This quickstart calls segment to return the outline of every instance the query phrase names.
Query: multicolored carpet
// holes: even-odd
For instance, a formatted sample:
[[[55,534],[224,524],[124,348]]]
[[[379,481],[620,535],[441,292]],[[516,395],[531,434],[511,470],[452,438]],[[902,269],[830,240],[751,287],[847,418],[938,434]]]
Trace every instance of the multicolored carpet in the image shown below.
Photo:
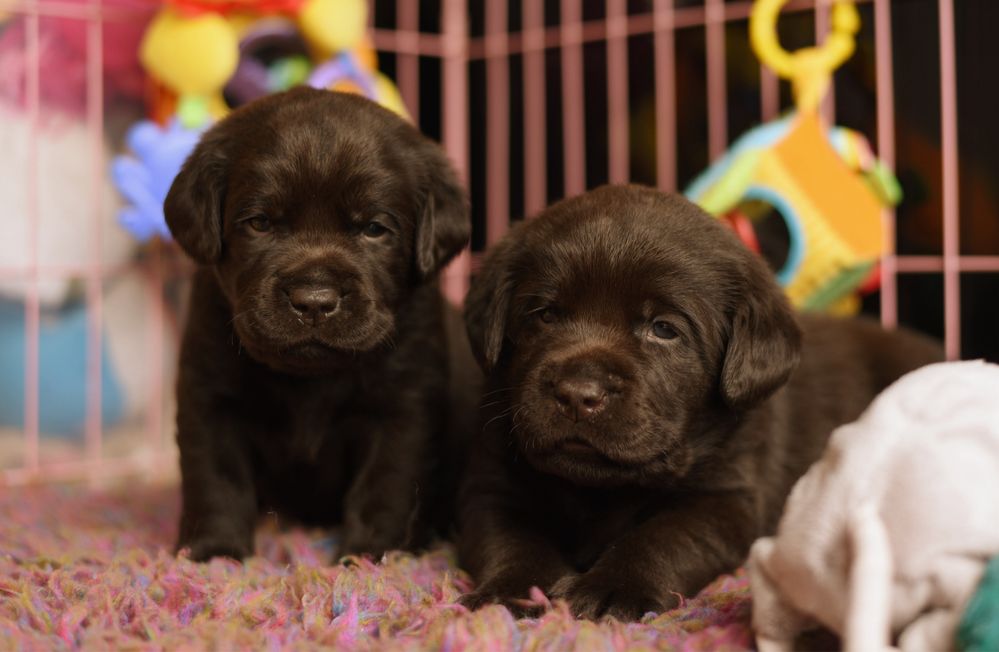
[[[456,567],[452,551],[445,547],[421,556],[394,554],[379,565],[362,560],[353,565],[329,564],[333,541],[322,533],[263,526],[257,541],[258,555],[243,565],[223,559],[200,565],[170,555],[178,512],[177,487],[129,487],[106,493],[90,493],[78,487],[44,487],[18,489],[0,488],[0,650],[116,649],[139,650],[299,650],[321,646],[362,650],[627,650],[742,650],[751,646],[748,587],[743,574],[724,577],[679,609],[635,624],[579,622],[558,605],[538,619],[514,620],[502,606],[471,613],[454,602],[471,584]]]

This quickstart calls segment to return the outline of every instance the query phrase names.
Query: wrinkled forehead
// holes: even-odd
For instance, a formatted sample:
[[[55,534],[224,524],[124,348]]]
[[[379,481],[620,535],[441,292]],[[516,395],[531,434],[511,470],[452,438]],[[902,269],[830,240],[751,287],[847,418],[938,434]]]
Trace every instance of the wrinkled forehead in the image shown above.
[[[407,166],[401,154],[386,146],[378,135],[352,132],[344,126],[338,129],[290,126],[286,128],[269,130],[269,137],[262,137],[240,151],[230,172],[233,184],[242,194],[252,196],[258,202],[283,205],[318,203],[364,207],[376,204],[389,204],[385,208],[400,210],[411,204],[418,187],[412,166]]]
[[[539,233],[527,247],[534,252],[526,266],[522,281],[527,291],[569,304],[584,304],[593,300],[604,305],[624,304],[630,306],[649,301],[674,304],[678,307],[695,306],[718,299],[717,294],[724,284],[720,266],[713,265],[707,252],[697,243],[681,235],[672,235],[669,229],[652,227],[646,222],[597,217],[570,224],[555,225],[548,233]]]

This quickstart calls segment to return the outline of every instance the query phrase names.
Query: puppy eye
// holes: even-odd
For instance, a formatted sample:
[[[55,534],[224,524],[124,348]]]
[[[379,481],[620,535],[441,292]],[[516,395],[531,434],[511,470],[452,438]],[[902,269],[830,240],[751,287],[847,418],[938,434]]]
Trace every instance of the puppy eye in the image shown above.
[[[248,220],[247,223],[251,229],[259,233],[264,233],[272,231],[273,226],[270,220],[265,216],[258,216]]]
[[[554,309],[550,307],[541,310],[538,314],[538,318],[543,322],[549,324],[554,323],[557,319],[557,315]]]
[[[652,334],[657,338],[665,340],[672,340],[678,337],[679,335],[675,329],[666,321],[656,320],[652,325]]]
[[[388,228],[376,221],[370,221],[363,227],[362,232],[366,237],[373,238],[379,238],[388,232]]]

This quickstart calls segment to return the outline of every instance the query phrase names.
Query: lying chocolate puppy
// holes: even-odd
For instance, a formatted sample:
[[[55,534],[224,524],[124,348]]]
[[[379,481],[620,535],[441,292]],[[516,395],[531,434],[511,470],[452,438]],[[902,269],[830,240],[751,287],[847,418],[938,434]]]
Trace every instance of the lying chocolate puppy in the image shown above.
[[[259,513],[270,510],[308,524],[344,524],[341,553],[380,553],[387,549],[419,545],[426,535],[425,507],[436,494],[433,479],[447,425],[449,361],[437,272],[464,247],[471,232],[465,192],[441,149],[394,114],[360,97],[303,88],[264,98],[235,111],[205,134],[174,182],[165,203],[166,219],[177,242],[198,264],[181,354],[177,418],[183,497],[179,542],[197,561],[220,555],[239,559],[252,554],[254,527]]]
[[[604,187],[550,207],[540,217],[515,227],[488,255],[466,301],[466,322],[472,345],[489,376],[484,402],[487,423],[474,449],[460,499],[460,558],[478,584],[462,601],[472,608],[497,601],[515,607],[533,585],[568,602],[575,614],[589,619],[608,614],[627,621],[675,607],[680,595],[691,596],[720,574],[735,569],[745,558],[753,540],[773,530],[790,486],[819,455],[832,428],[856,418],[878,391],[909,370],[942,358],[939,346],[913,333],[887,333],[872,322],[796,317],[766,265],[715,220],[684,199],[637,187]]]

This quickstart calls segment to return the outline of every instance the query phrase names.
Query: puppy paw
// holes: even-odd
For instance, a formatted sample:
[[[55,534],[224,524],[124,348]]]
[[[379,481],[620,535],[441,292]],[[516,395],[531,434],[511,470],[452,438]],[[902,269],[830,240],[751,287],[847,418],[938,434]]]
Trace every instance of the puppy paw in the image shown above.
[[[402,548],[402,538],[361,523],[356,522],[346,525],[343,531],[343,538],[338,551],[338,557],[361,556],[366,556],[376,561],[380,560],[387,551]]]
[[[414,518],[384,513],[377,513],[369,515],[348,511],[345,519],[341,545],[338,553],[340,557],[352,555],[359,556],[368,556],[376,561],[381,559],[386,552],[393,550],[413,550],[427,543],[429,539],[421,523],[416,523]]]
[[[394,548],[381,543],[369,541],[355,540],[343,542],[337,551],[336,557],[340,562],[349,566],[352,563],[350,557],[366,557],[376,562],[380,561],[387,551]]]
[[[613,574],[596,573],[591,571],[582,575],[565,577],[553,586],[551,593],[552,599],[562,599],[568,603],[571,613],[581,619],[595,620],[607,615],[621,621],[628,622],[640,620],[646,613],[652,612],[659,613],[673,608],[679,600],[674,596],[644,585],[640,582],[632,582],[619,575]]]
[[[182,542],[178,545],[178,549],[189,549],[189,558],[196,562],[204,562],[216,557],[226,557],[240,562],[245,558],[252,555],[252,545],[247,542],[239,541],[233,538],[217,537],[203,537],[195,540]]]
[[[470,610],[475,611],[481,608],[495,604],[502,604],[503,598],[495,591],[487,587],[480,587],[480,588],[463,595],[459,598],[458,603]]]
[[[501,582],[488,582],[459,598],[459,604],[473,611],[492,605],[500,605],[506,607],[515,618],[536,617],[545,611],[546,607],[529,599],[529,590],[522,591],[503,586]]]

